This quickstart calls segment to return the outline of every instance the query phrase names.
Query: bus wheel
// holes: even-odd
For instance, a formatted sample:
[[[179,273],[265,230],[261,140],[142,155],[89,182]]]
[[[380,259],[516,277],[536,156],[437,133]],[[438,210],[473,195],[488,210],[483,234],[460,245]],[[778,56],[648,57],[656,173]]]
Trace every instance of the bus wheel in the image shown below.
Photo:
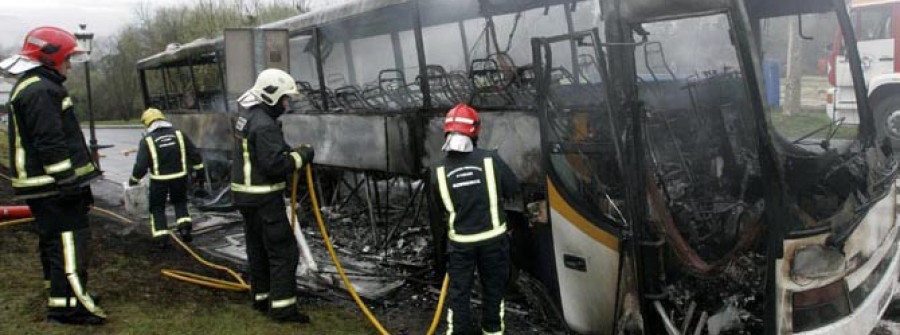
[[[873,113],[875,119],[876,139],[880,142],[884,139],[889,140],[895,151],[900,151],[900,96],[894,95],[874,102]]]

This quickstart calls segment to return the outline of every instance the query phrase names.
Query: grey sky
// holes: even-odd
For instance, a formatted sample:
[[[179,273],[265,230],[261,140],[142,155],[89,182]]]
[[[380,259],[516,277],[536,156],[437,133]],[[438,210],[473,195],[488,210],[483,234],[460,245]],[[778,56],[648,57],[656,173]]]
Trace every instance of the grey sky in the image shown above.
[[[46,25],[56,26],[73,31],[77,28],[79,23],[86,23],[89,30],[95,32],[95,37],[104,37],[113,34],[125,24],[133,19],[133,9],[139,5],[142,0],[0,0],[0,46],[6,48],[13,47],[18,48],[25,34],[30,30],[36,27]],[[155,0],[145,2],[154,6],[169,5],[180,2],[177,0]]]
[[[88,25],[88,30],[95,33],[95,38],[103,38],[113,34],[126,24],[135,19],[133,10],[143,3],[154,7],[193,2],[193,0],[0,0],[0,49],[13,48],[19,48],[24,36],[29,30],[42,25],[49,25],[56,26],[74,31],[80,22]],[[315,7],[334,2],[342,2],[347,0],[311,0],[311,6]]]

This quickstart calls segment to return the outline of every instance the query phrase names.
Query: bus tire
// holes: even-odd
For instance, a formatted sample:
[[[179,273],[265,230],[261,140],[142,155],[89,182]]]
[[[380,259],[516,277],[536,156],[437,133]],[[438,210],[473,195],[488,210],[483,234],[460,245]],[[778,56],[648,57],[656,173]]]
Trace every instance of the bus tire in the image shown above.
[[[900,152],[900,95],[891,95],[873,102],[873,114],[875,122],[876,139],[879,144],[884,140],[889,140],[895,152]]]

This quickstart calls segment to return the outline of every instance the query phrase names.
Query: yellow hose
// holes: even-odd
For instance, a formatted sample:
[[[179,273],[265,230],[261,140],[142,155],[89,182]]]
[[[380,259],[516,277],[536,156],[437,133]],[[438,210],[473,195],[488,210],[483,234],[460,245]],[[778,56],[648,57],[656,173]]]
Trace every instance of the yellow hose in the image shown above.
[[[240,275],[230,268],[207,261],[198,254],[174,234],[170,232],[169,236],[196,260],[208,267],[226,272],[237,281],[230,281],[218,279],[197,274],[179,270],[167,269],[162,269],[161,272],[164,276],[194,284],[212,288],[234,291],[248,291],[250,287],[242,278]],[[111,211],[99,207],[93,206],[93,210],[126,223],[132,223],[131,220]]]
[[[314,213],[324,241],[329,252],[330,256],[338,271],[347,290],[353,298],[357,305],[363,312],[373,326],[383,335],[389,334],[385,328],[381,324],[374,316],[368,308],[362,301],[346,275],[344,270],[335,252],[320,212],[312,176],[312,170],[309,164],[306,167],[307,184]],[[296,196],[297,188],[292,189],[292,209],[296,204]],[[296,181],[298,172],[294,171],[294,181]]]
[[[449,275],[445,274],[442,285],[442,288],[439,297],[438,304],[434,313],[433,319],[431,324],[426,334],[429,335],[433,335],[436,330],[441,316],[446,294],[449,283]]]
[[[127,223],[133,223],[133,221],[129,219],[111,211],[96,206],[92,206],[92,210],[111,217],[122,222]]]
[[[14,225],[27,223],[35,221],[33,217],[29,217],[27,218],[23,218],[11,220],[0,222],[0,227],[6,226],[10,226]]]
[[[170,237],[196,260],[205,266],[224,271],[234,278],[235,282],[213,278],[179,270],[164,269],[160,272],[165,276],[190,283],[207,287],[232,291],[248,291],[251,287],[235,271],[227,267],[210,262],[200,256],[173,233],[169,232]],[[372,325],[383,335],[389,334],[386,330],[363,302],[352,285],[337,257],[326,228],[319,207],[312,176],[311,166],[307,164],[306,169],[307,184],[314,213],[324,241],[332,259],[346,288]],[[426,334],[431,335],[435,332],[441,316],[449,281],[449,276],[445,274],[437,306],[430,326]],[[297,223],[297,191],[299,180],[299,173],[294,171],[292,181],[291,204],[291,224],[292,232]],[[108,210],[95,206],[91,209],[126,223],[130,223],[134,221]],[[10,225],[20,224],[34,221],[34,218],[25,218],[0,222],[0,227]],[[0,174],[3,178],[10,179],[6,175]]]
[[[378,330],[380,334],[389,334],[386,330],[363,302],[352,285],[343,268],[337,256],[332,244],[320,212],[318,201],[314,186],[311,165],[306,165],[306,176],[308,189],[314,213],[324,241],[331,257],[345,286],[360,309],[365,315],[371,324]],[[432,322],[427,332],[428,335],[434,334],[441,316],[444,302],[449,281],[449,276],[445,274],[437,307],[433,317]],[[296,208],[296,198],[298,179],[298,172],[293,172],[293,185],[291,199],[291,206],[293,212]],[[296,223],[296,213],[292,213],[292,225]]]
[[[173,233],[169,232],[170,237],[196,260],[206,266],[215,269],[225,271],[236,280],[235,282],[218,279],[204,276],[193,273],[178,270],[166,269],[160,270],[163,275],[171,278],[207,287],[239,292],[250,290],[250,286],[244,281],[240,275],[230,268],[207,261],[200,256]]]

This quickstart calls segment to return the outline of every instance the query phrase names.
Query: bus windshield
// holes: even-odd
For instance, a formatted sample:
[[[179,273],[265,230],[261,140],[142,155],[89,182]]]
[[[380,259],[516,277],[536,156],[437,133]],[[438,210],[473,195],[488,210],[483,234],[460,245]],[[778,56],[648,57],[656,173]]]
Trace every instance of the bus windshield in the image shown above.
[[[858,210],[880,198],[886,186],[879,170],[886,160],[885,155],[891,155],[890,150],[882,150],[883,138],[868,144],[864,143],[861,122],[870,111],[860,110],[858,100],[868,98],[857,96],[857,88],[865,83],[854,81],[851,72],[852,65],[846,47],[829,59],[825,58],[834,44],[845,45],[838,18],[835,12],[820,13],[766,18],[760,20],[759,40],[761,44],[766,112],[785,176],[788,191],[797,205],[800,222],[792,222],[790,230],[798,231],[826,228],[835,222],[850,226],[862,218],[854,218],[855,213],[866,213]],[[879,12],[866,13],[866,24],[860,27],[847,27],[842,29],[854,29],[862,39],[874,39],[889,32],[890,19],[878,18]],[[860,42],[860,54],[865,53]],[[829,81],[829,73],[834,75]]]

